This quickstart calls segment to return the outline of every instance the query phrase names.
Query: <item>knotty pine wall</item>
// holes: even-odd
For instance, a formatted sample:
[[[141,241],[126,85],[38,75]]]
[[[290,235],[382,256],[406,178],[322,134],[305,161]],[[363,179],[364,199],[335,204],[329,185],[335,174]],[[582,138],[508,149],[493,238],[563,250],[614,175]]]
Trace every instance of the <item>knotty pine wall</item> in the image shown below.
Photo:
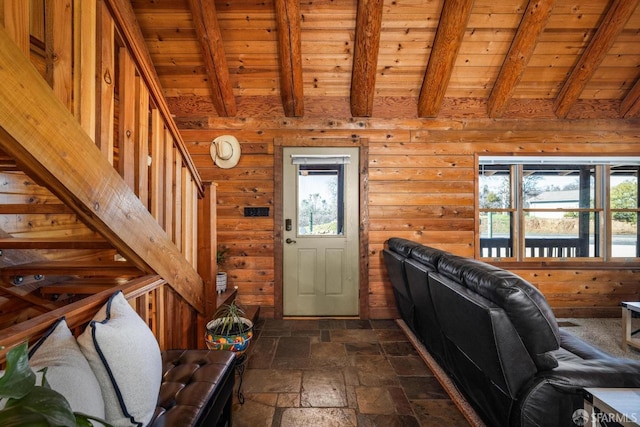
[[[369,233],[368,314],[369,318],[392,318],[397,316],[394,299],[381,256],[384,241],[395,236],[411,239],[469,257],[475,254],[477,224],[475,210],[476,154],[541,154],[640,154],[640,120],[539,120],[517,119],[492,120],[480,118],[458,119],[347,119],[312,117],[276,119],[253,117],[224,119],[199,115],[177,117],[182,134],[202,178],[217,182],[217,233],[219,246],[228,248],[230,257],[224,269],[228,271],[231,286],[238,286],[241,303],[260,304],[262,315],[268,317],[274,314],[274,288],[282,285],[274,282],[274,138],[367,138],[369,147],[368,190]],[[537,264],[503,265],[536,285],[545,295],[558,316],[619,316],[619,302],[640,298],[640,264],[634,262],[607,268],[601,264],[580,266],[563,263],[548,268]],[[242,156],[237,167],[226,170],[216,168],[209,155],[210,141],[223,134],[232,134],[242,143]],[[247,206],[270,206],[269,218],[244,218],[242,209]]]

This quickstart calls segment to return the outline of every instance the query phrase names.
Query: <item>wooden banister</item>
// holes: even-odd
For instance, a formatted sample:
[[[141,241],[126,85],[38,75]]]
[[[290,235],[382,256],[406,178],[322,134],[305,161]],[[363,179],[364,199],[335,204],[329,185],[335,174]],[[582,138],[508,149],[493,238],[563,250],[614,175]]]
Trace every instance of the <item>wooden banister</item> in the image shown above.
[[[41,336],[61,317],[65,317],[70,329],[78,328],[90,321],[95,314],[106,302],[112,294],[121,290],[128,299],[135,299],[144,293],[162,286],[166,283],[160,276],[150,275],[132,280],[124,284],[96,294],[25,321],[0,331],[0,347],[5,347],[0,353],[1,358],[9,349],[25,341],[32,342]]]

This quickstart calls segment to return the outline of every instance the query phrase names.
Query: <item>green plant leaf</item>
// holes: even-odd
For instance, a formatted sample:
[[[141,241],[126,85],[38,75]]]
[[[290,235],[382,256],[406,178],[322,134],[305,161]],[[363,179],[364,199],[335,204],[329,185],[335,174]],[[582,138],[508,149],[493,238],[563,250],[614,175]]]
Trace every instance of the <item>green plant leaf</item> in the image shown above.
[[[45,417],[37,413],[22,413],[19,408],[14,408],[10,409],[3,409],[0,413],[0,424],[4,427],[22,427],[26,426],[33,427],[50,427],[49,423]]]
[[[213,317],[218,320],[218,321],[214,329],[210,331],[214,334],[224,336],[229,335],[232,330],[239,332],[243,332],[247,330],[247,326],[244,322],[244,311],[234,300],[230,303],[221,305],[215,313]]]
[[[7,352],[6,361],[6,369],[5,373],[0,379],[0,398],[12,398],[17,399],[21,398],[29,393],[35,385],[36,376],[29,366],[28,353],[27,355],[28,344],[25,342]]]
[[[107,427],[113,426],[100,419],[81,413],[73,413],[69,403],[63,395],[51,389],[46,379],[47,367],[39,371],[43,373],[41,385],[36,385],[36,375],[30,367],[27,352],[28,346],[26,342],[8,351],[6,359],[6,372],[0,379],[0,398],[7,398],[5,407],[0,410],[0,426],[5,427],[48,427],[52,426],[63,427],[92,427],[93,425],[89,420],[98,421]]]
[[[82,413],[79,412],[75,412],[77,427],[92,427],[97,424],[91,422],[91,420],[96,421],[103,425],[105,427],[114,427],[105,421],[105,420]]]
[[[19,399],[10,399],[7,403],[5,409],[12,411],[17,410],[24,416],[29,416],[32,414],[38,414],[45,418],[51,426],[72,427],[76,427],[76,418],[69,404],[63,395],[47,387],[35,386],[27,395]]]

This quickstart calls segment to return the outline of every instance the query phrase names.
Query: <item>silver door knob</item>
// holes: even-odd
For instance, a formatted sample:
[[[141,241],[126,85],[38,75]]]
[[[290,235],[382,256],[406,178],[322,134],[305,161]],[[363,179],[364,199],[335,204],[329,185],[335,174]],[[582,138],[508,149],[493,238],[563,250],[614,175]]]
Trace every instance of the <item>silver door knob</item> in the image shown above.
[[[288,244],[292,244],[293,242],[293,244],[297,243],[296,240],[292,240],[291,238],[288,238],[284,241]]]

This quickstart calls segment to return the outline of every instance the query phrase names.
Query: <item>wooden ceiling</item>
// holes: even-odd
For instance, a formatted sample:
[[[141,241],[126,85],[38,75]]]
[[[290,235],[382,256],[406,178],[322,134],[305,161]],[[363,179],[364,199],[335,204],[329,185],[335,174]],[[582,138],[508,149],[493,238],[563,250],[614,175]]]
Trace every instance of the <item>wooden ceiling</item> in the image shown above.
[[[246,117],[252,114],[298,117],[321,114],[328,117],[347,114],[353,117],[431,117],[475,115],[494,118],[509,117],[577,118],[627,118],[640,116],[640,9],[638,0],[328,0],[132,0],[131,2],[172,113],[177,117],[197,114],[224,117]]]

